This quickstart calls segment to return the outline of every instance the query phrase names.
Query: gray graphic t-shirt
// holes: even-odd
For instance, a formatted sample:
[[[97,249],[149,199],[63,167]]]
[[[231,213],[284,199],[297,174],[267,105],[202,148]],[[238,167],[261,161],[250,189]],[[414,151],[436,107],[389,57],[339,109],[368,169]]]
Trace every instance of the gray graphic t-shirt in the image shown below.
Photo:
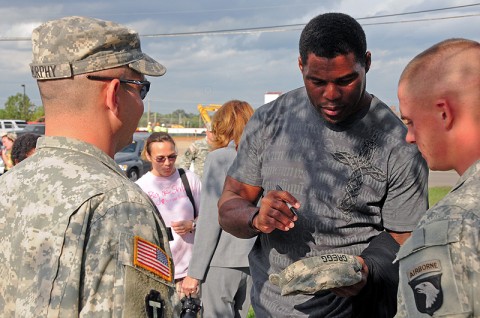
[[[256,314],[262,317],[309,316],[327,317],[331,314],[351,314],[351,301],[347,298],[339,298],[328,291],[312,295],[280,296],[280,289],[268,282],[268,274],[281,272],[285,267],[302,258],[333,252],[359,255],[368,244],[369,240],[385,229],[401,232],[412,230],[427,207],[426,193],[428,169],[416,147],[405,142],[406,129],[399,118],[383,103],[374,96],[369,109],[348,122],[337,126],[326,123],[309,101],[304,88],[300,88],[284,95],[257,110],[245,129],[236,159],[229,171],[229,175],[240,182],[264,188],[265,193],[274,189],[277,184],[300,200],[299,218],[294,228],[287,232],[279,231],[260,235],[249,257],[254,286],[252,291],[253,303]]]

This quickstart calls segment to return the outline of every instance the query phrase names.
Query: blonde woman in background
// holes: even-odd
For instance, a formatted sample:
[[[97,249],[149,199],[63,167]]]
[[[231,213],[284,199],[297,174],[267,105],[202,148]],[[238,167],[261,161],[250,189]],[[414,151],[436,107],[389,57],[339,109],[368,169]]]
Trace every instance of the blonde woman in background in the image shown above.
[[[202,192],[196,237],[191,261],[188,270],[188,274],[183,283],[183,290],[186,295],[196,292],[201,281],[201,297],[203,304],[203,317],[246,317],[250,306],[250,298],[251,278],[249,270],[248,255],[254,243],[254,239],[239,239],[222,230],[218,222],[218,216],[217,203],[222,191],[227,172],[236,155],[236,149],[240,140],[244,127],[254,112],[252,107],[245,101],[233,100],[224,104],[215,114],[212,120],[212,146],[214,150],[209,153],[205,162],[202,186]]]
[[[12,160],[11,155],[12,148],[14,143],[18,136],[14,133],[5,133],[3,134],[2,135],[2,149],[1,153],[5,168],[5,172],[13,167],[14,164]]]

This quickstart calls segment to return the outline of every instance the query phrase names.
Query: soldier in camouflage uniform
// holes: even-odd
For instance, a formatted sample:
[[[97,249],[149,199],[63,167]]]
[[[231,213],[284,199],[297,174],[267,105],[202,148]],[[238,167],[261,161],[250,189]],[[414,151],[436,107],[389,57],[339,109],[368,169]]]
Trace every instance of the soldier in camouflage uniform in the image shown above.
[[[133,133],[143,112],[143,100],[150,86],[144,75],[161,76],[167,71],[164,67],[141,51],[138,34],[116,23],[81,17],[70,17],[44,23],[32,32],[33,52],[32,74],[37,80],[46,114],[46,136],[39,139],[36,154],[20,163],[0,179],[0,246],[0,317],[142,317],[151,316],[175,317],[173,306],[179,303],[174,291],[172,264],[166,229],[155,207],[144,193],[124,175],[112,158],[116,152],[131,142]]]
[[[194,171],[201,179],[203,176],[204,164],[207,156],[210,151],[210,146],[207,137],[194,141],[185,152],[182,158],[182,161],[179,168],[189,169],[193,162],[194,167]]]
[[[447,170],[454,169],[461,177],[451,191],[425,214],[410,237],[401,248],[397,256],[400,266],[400,280],[398,294],[398,308],[397,317],[480,317],[480,311],[480,159],[480,43],[463,39],[451,39],[439,43],[426,50],[412,60],[401,75],[398,91],[401,112],[408,128],[407,141],[416,144],[432,170]]]

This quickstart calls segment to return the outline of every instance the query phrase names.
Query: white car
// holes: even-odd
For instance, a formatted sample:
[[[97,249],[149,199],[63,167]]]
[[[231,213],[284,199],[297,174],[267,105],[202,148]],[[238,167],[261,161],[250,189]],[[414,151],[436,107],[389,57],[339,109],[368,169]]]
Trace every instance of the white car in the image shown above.
[[[27,126],[27,122],[23,120],[4,119],[0,119],[0,131],[4,131],[15,132],[21,131]]]

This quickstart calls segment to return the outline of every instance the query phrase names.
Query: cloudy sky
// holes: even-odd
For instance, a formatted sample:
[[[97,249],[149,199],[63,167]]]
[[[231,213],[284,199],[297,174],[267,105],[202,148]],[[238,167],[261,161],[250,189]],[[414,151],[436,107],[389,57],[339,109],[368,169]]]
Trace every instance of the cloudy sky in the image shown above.
[[[368,48],[372,53],[372,67],[367,76],[367,90],[377,96],[389,105],[397,105],[396,86],[400,73],[408,61],[419,52],[437,42],[447,38],[458,37],[480,40],[480,3],[473,0],[285,0],[248,0],[226,1],[215,0],[139,1],[66,1],[57,0],[27,1],[5,1],[0,7],[0,108],[4,105],[8,97],[22,92],[24,84],[26,93],[37,106],[41,104],[35,81],[31,77],[29,66],[31,59],[31,46],[29,39],[33,28],[49,20],[71,15],[81,15],[116,21],[135,29],[142,37],[142,49],[167,67],[166,75],[159,78],[149,78],[152,82],[151,90],[145,102],[146,110],[149,104],[152,112],[169,113],[177,109],[195,113],[197,104],[222,103],[230,99],[241,99],[250,102],[255,109],[263,104],[265,92],[285,92],[303,85],[297,63],[299,36],[302,28],[312,17],[325,12],[344,12],[358,19],[366,31]]]

